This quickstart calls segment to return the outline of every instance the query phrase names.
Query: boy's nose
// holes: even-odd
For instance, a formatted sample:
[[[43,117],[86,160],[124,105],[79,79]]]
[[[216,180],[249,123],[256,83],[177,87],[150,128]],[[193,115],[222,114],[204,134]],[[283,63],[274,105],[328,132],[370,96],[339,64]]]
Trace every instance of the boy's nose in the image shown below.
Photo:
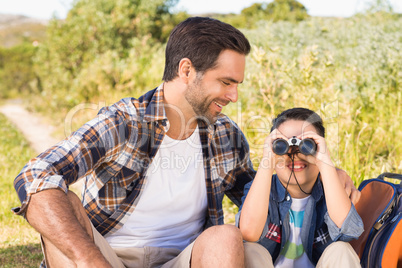
[[[288,154],[295,154],[299,152],[298,147],[296,146],[290,146],[289,149]]]

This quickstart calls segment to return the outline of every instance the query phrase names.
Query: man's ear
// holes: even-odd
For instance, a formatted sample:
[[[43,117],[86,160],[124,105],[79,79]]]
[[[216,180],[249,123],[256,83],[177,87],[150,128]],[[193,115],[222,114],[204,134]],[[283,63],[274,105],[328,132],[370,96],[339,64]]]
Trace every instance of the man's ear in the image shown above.
[[[191,73],[194,69],[191,60],[187,58],[182,58],[179,63],[179,67],[178,74],[180,78],[183,82],[188,83]]]

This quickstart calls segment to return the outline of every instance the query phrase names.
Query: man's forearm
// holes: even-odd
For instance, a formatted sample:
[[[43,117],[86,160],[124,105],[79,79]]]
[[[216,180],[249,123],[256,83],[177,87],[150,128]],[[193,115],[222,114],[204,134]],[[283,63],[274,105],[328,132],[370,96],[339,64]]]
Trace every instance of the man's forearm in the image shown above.
[[[29,223],[45,238],[50,241],[55,246],[68,258],[75,263],[88,263],[95,260],[104,262],[106,267],[110,267],[93,241],[92,234],[88,220],[79,215],[78,211],[83,208],[75,208],[65,193],[56,189],[50,189],[32,195],[31,200],[28,207],[26,216]]]

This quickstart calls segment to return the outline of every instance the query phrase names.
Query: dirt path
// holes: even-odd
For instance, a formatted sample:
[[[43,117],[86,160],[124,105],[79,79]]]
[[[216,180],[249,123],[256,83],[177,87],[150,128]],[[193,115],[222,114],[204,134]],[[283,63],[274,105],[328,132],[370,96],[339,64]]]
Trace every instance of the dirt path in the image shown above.
[[[55,127],[45,123],[44,124],[45,120],[38,115],[28,112],[21,104],[15,103],[9,103],[0,107],[0,112],[4,114],[23,134],[37,154],[41,153],[58,142],[59,140],[53,137],[52,134],[55,129]],[[71,185],[70,189],[79,194],[80,190],[82,187],[82,182],[78,182],[72,185]]]
[[[45,121],[37,115],[30,113],[19,104],[10,103],[0,107],[0,112],[4,114],[24,135],[29,142],[32,148],[39,154],[53,145],[59,141],[51,135],[54,130],[54,127],[43,123]]]

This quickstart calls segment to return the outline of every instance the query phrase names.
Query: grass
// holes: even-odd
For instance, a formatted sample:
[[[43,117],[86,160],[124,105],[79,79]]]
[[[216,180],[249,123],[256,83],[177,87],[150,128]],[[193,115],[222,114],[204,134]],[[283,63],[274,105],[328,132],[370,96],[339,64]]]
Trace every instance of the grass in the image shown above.
[[[12,207],[19,206],[20,202],[13,186],[13,180],[25,163],[27,163],[35,154],[20,132],[0,113],[0,186],[0,267],[38,267],[41,261],[42,257],[39,241],[39,235],[22,217],[14,215],[11,210]]]

